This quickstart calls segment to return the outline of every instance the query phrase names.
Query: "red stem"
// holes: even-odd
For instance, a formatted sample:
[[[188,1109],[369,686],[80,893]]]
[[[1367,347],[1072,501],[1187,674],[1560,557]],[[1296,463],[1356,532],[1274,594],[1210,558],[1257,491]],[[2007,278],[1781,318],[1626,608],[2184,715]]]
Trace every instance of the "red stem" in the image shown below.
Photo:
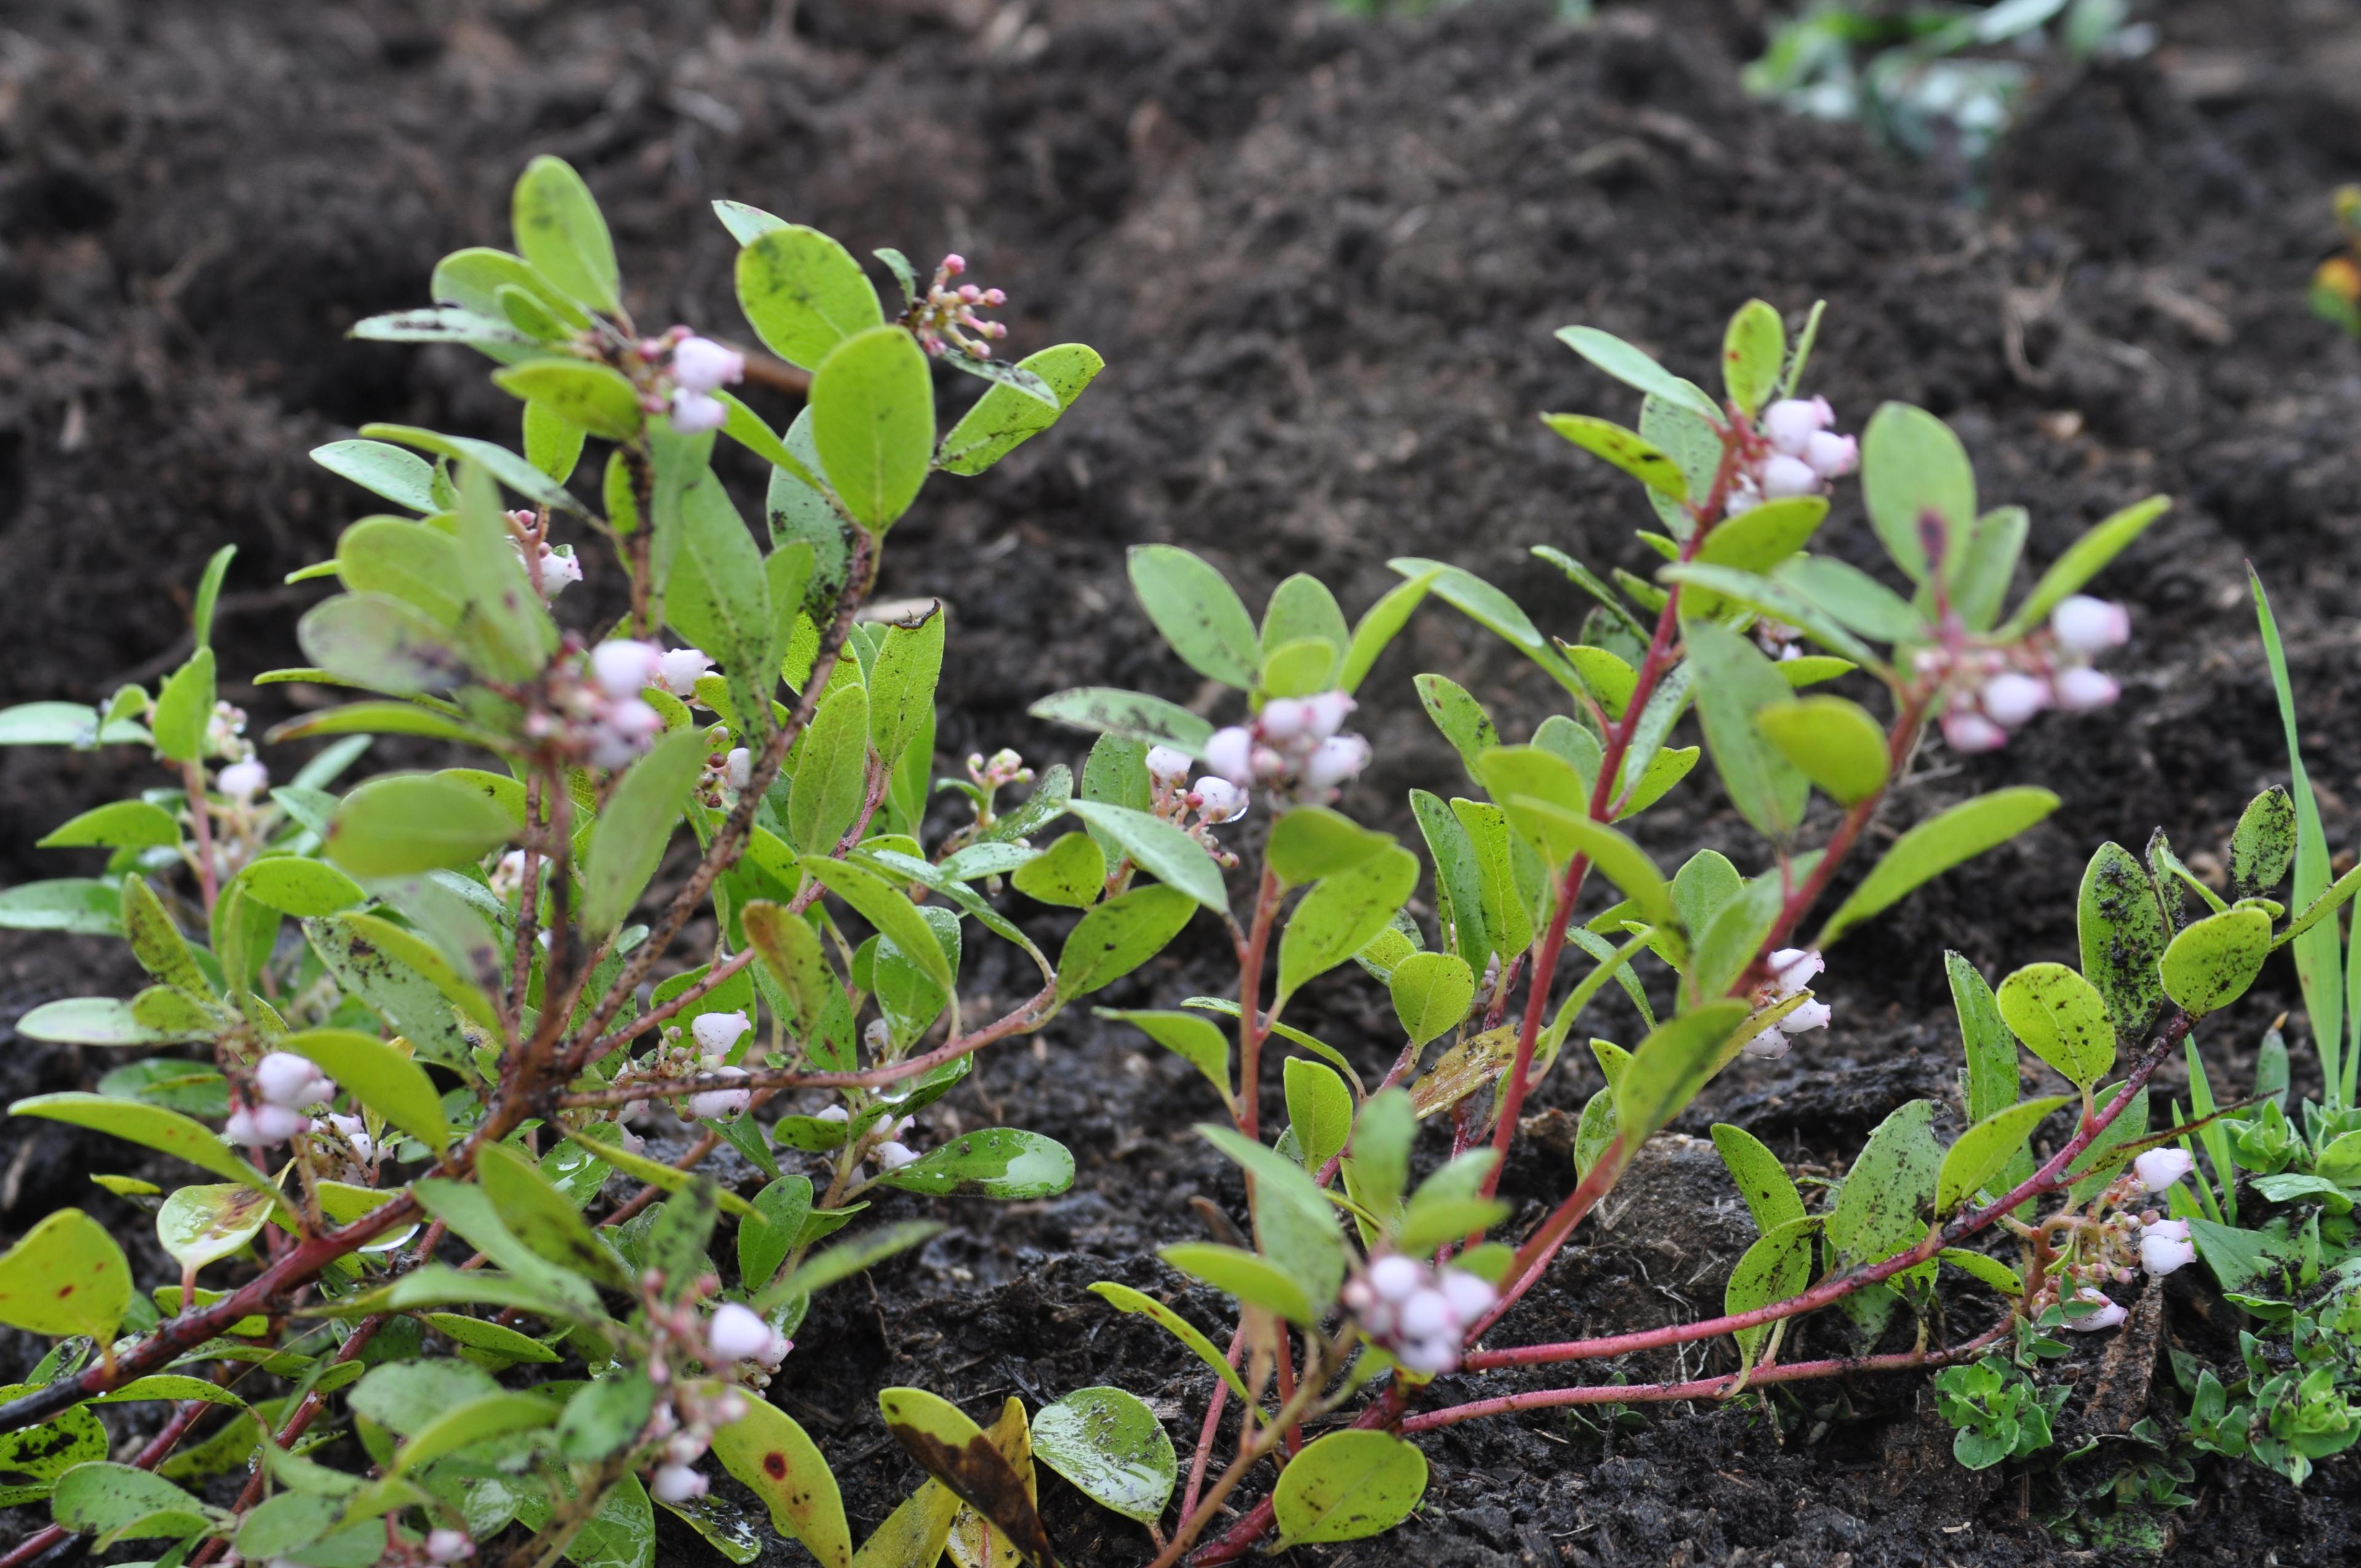
[[[213,1407],[209,1400],[191,1400],[181,1403],[164,1426],[129,1463],[137,1469],[150,1470],[162,1462],[204,1412]],[[0,1559],[0,1568],[23,1568],[54,1547],[70,1539],[71,1533],[54,1523],[31,1535]]]

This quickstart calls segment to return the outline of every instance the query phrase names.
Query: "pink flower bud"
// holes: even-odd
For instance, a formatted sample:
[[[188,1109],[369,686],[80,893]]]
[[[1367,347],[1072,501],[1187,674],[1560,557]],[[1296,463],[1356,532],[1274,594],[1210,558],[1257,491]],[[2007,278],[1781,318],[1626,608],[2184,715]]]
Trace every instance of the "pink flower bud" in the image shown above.
[[[1301,698],[1276,697],[1266,703],[1259,717],[1258,725],[1264,739],[1280,747],[1303,737],[1312,730],[1314,721],[1314,713],[1309,702]]]
[[[1786,1056],[1792,1047],[1789,1036],[1778,1027],[1770,1027],[1745,1043],[1741,1049],[1743,1055],[1754,1059],[1775,1060]]]
[[[945,256],[940,264],[940,270],[949,276],[957,276],[965,271],[967,264],[962,256],[957,253],[951,253]]]
[[[1498,1300],[1498,1294],[1494,1287],[1479,1276],[1466,1270],[1454,1268],[1444,1271],[1439,1282],[1440,1288],[1451,1303],[1462,1324],[1471,1323],[1490,1309]]]
[[[988,307],[999,307],[1006,302],[1006,295],[1003,290],[995,287],[985,290],[982,297],[983,303]]]
[[[744,375],[744,356],[719,344],[700,336],[692,336],[680,343],[673,351],[671,367],[675,384],[694,394],[709,394],[722,385],[739,383]]]
[[[2113,1328],[2121,1323],[2127,1315],[2125,1309],[2094,1288],[2085,1288],[2077,1291],[2075,1300],[2099,1303],[2098,1310],[2080,1318],[2069,1318],[2062,1326],[2077,1332],[2092,1332]]]
[[[312,1125],[314,1132],[333,1131],[343,1138],[359,1160],[366,1162],[373,1157],[375,1151],[374,1140],[368,1135],[366,1122],[362,1116],[333,1113]]]
[[[1248,807],[1250,797],[1247,791],[1223,779],[1210,775],[1199,779],[1192,789],[1199,801],[1199,809],[1207,823],[1216,825],[1230,822],[1244,815]]]
[[[1776,950],[1770,956],[1769,961],[1781,1001],[1806,988],[1811,981],[1825,970],[1825,959],[1817,950],[1789,948]]]
[[[1832,426],[1835,415],[1824,397],[1816,397],[1810,400],[1788,399],[1773,402],[1763,411],[1759,428],[1775,452],[1800,458],[1806,453],[1811,436]]]
[[[579,562],[571,553],[559,553],[544,543],[538,548],[535,570],[540,594],[545,601],[552,601],[567,587],[583,581],[583,570]]]
[[[2193,1158],[2187,1151],[2170,1147],[2158,1147],[2146,1151],[2133,1160],[2133,1170],[2143,1186],[2151,1193],[2162,1193],[2189,1174],[2193,1167]]]
[[[725,1363],[751,1359],[767,1348],[773,1333],[768,1324],[753,1310],[739,1303],[725,1303],[717,1309],[708,1325],[707,1338],[714,1361]]]
[[[1301,771],[1301,781],[1309,789],[1321,790],[1337,787],[1356,776],[1369,762],[1372,753],[1368,741],[1357,735],[1339,735],[1322,741],[1304,762]]]
[[[1359,706],[1349,694],[1337,690],[1317,694],[1304,700],[1310,714],[1309,731],[1314,739],[1324,740],[1335,734],[1348,717]]]
[[[254,1080],[257,1091],[271,1105],[299,1109],[332,1098],[336,1087],[307,1058],[286,1052],[272,1052],[265,1056],[254,1069]]]
[[[1822,478],[1811,466],[1799,457],[1779,453],[1767,457],[1761,469],[1761,486],[1763,496],[1770,499],[1792,499],[1818,493]]]
[[[1415,1340],[1456,1333],[1460,1324],[1447,1297],[1438,1289],[1428,1288],[1418,1290],[1401,1304],[1400,1319],[1400,1332]]]
[[[589,665],[593,680],[607,696],[618,701],[637,697],[644,687],[658,683],[664,651],[653,643],[617,638],[601,643],[589,652]]]
[[[268,768],[258,761],[249,759],[226,765],[220,771],[216,782],[223,795],[242,804],[249,803],[269,785]]]
[[[2120,695],[2120,686],[2114,678],[2098,670],[2084,666],[2060,671],[2052,683],[2060,709],[2071,712],[2090,711],[2111,706]]]
[[[920,1157],[917,1152],[898,1141],[888,1140],[880,1144],[874,1151],[881,1170],[888,1172],[900,1169],[916,1162]]]
[[[1826,1026],[1833,1014],[1828,1003],[1814,1000],[1800,1004],[1780,1020],[1776,1026],[1777,1032],[1790,1037]]]
[[[659,684],[673,696],[686,699],[694,696],[697,679],[713,668],[714,660],[694,647],[668,651],[662,654],[659,665]]]
[[[424,1540],[424,1552],[431,1562],[445,1564],[473,1556],[477,1546],[464,1530],[448,1527],[438,1527],[429,1531]]]
[[[744,1090],[711,1090],[687,1096],[686,1104],[692,1117],[716,1119],[743,1113],[751,1104],[751,1091]],[[710,1076],[730,1080],[742,1079],[748,1076],[744,1069],[724,1065],[711,1070]]]
[[[1398,1347],[1396,1354],[1406,1368],[1415,1374],[1427,1376],[1439,1376],[1455,1370],[1459,1364],[1459,1348],[1455,1336],[1439,1336],[1432,1338],[1412,1341]]]
[[[672,1504],[685,1503],[705,1496],[710,1484],[701,1473],[684,1465],[666,1464],[658,1467],[651,1479],[649,1493],[655,1500]]]
[[[957,292],[960,299],[966,303],[972,304],[982,300],[983,291],[977,286],[971,283],[961,286]]]
[[[1252,778],[1254,742],[1250,731],[1243,727],[1232,726],[1217,730],[1207,741],[1204,750],[1205,762],[1215,773],[1241,786]]]
[[[1404,1302],[1423,1285],[1428,1272],[1414,1260],[1397,1253],[1373,1260],[1366,1273],[1370,1286],[1379,1299],[1393,1303]]]
[[[727,1054],[751,1028],[750,1019],[742,1010],[728,1013],[709,1013],[698,1015],[690,1025],[692,1036],[701,1055],[710,1058],[718,1058]]]
[[[739,747],[730,751],[725,761],[724,773],[725,782],[730,790],[743,793],[751,784],[752,753],[747,748]]]
[[[2080,652],[2093,652],[2126,642],[2129,633],[2128,613],[2122,605],[2084,595],[2072,595],[2060,601],[2052,611],[2051,629],[2060,645]]]
[[[2144,1231],[2139,1247],[2143,1269],[2152,1277],[2161,1277],[2194,1261],[2196,1254],[2190,1234],[2190,1228],[2186,1220],[2163,1220],[2149,1225]]]
[[[670,418],[675,433],[692,434],[719,430],[727,422],[728,408],[717,399],[706,393],[681,387],[675,391],[670,401]]]
[[[1858,442],[1854,437],[1820,430],[1810,436],[1803,458],[1823,480],[1832,480],[1855,470],[1859,464]]]
[[[1193,764],[1193,759],[1186,751],[1169,746],[1158,745],[1150,748],[1147,755],[1146,764],[1151,778],[1163,784],[1176,784],[1186,779]]]
[[[225,1130],[232,1142],[247,1147],[267,1147],[287,1142],[299,1134],[309,1130],[312,1122],[300,1110],[268,1102],[253,1107],[239,1107],[231,1113]]]
[[[2006,729],[2021,726],[2051,702],[2049,685],[2036,677],[2015,671],[1996,675],[1983,686],[1980,699],[1986,715]]]
[[[1941,723],[1944,738],[1953,750],[1964,753],[1974,753],[1993,751],[2005,743],[2007,732],[1985,716],[1970,710],[1954,708],[1944,713]]]

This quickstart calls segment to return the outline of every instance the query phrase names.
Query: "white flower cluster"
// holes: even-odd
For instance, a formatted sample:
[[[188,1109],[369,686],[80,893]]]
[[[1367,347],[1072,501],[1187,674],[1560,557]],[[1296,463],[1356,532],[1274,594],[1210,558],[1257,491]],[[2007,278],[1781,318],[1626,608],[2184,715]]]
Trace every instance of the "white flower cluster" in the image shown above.
[[[1948,689],[1940,728],[1949,745],[1962,752],[1989,751],[2004,744],[2010,732],[2051,706],[2069,712],[2090,711],[2114,704],[2121,691],[2117,681],[2090,664],[2091,656],[2128,641],[2129,616],[2122,605],[2076,594],[2060,601],[2053,610],[2046,647],[2032,641],[2017,649],[1926,650],[1918,656],[1920,672],[1942,674]]]
[[[1453,1268],[1433,1271],[1411,1257],[1391,1253],[1372,1260],[1366,1271],[1346,1281],[1341,1298],[1366,1338],[1394,1354],[1410,1372],[1430,1376],[1453,1372],[1460,1365],[1466,1330],[1498,1301],[1498,1293],[1488,1282],[1466,1270]]]
[[[1777,949],[1769,958],[1772,978],[1757,989],[1751,1001],[1756,1009],[1775,1005],[1805,992],[1812,980],[1825,970],[1825,961],[1819,951],[1793,948]],[[1743,1046],[1743,1055],[1761,1059],[1776,1059],[1789,1053],[1794,1036],[1826,1026],[1833,1014],[1828,1004],[1815,999],[1802,1003]]]
[[[253,754],[253,747],[245,735],[247,717],[244,710],[225,700],[217,700],[207,724],[204,744],[205,753],[236,762],[249,759]]]
[[[664,717],[641,694],[653,686],[686,700],[694,697],[697,679],[713,666],[709,657],[695,648],[666,650],[647,642],[617,638],[593,649],[580,673],[588,678],[553,681],[548,712],[533,715],[527,721],[527,735],[535,740],[555,740],[592,765],[608,770],[620,769],[645,751],[664,728]]]
[[[680,1505],[706,1496],[710,1481],[693,1466],[709,1450],[712,1431],[745,1416],[748,1398],[736,1387],[686,1385],[675,1390],[672,1400],[655,1406],[644,1440],[661,1441],[657,1462],[647,1480],[649,1494],[658,1501]],[[743,1306],[726,1304],[716,1310],[708,1335],[730,1314],[743,1314],[763,1336],[765,1354],[775,1339],[780,1361],[793,1345],[773,1332],[758,1315]],[[709,1365],[719,1366],[744,1358],[725,1356],[710,1343],[700,1345],[689,1343]],[[744,1336],[735,1322],[722,1332],[737,1339]],[[777,1361],[763,1364],[774,1371]]]
[[[1347,693],[1335,689],[1306,697],[1271,697],[1249,724],[1219,729],[1206,742],[1203,758],[1215,777],[1242,790],[1256,784],[1315,804],[1328,802],[1367,764],[1373,753],[1367,741],[1359,735],[1338,732],[1357,704]],[[1242,812],[1245,801],[1235,802]]]
[[[2117,1215],[2107,1227],[2108,1245],[2121,1255],[2136,1251],[2140,1269],[2151,1277],[2163,1277],[2194,1262],[2197,1255],[2187,1220],[2164,1218],[2152,1209]],[[2129,1175],[2118,1183],[2114,1195],[2161,1197],[2193,1169],[2193,1157],[2183,1149],[2152,1148],[2134,1158]],[[2128,1311],[2094,1285],[2083,1285],[2075,1291],[2073,1299],[2094,1305],[2096,1310],[2063,1325],[2079,1332],[2111,1329],[2124,1321]],[[2122,1284],[2135,1277],[2128,1261],[2109,1266],[2103,1260],[2096,1268]]]
[[[1860,459],[1856,438],[1833,432],[1835,415],[1824,397],[1807,400],[1787,399],[1773,402],[1763,411],[1758,425],[1763,448],[1732,481],[1724,513],[1732,517],[1769,501],[1823,493],[1831,481],[1856,469]]]
[[[439,1564],[446,1564],[476,1555],[476,1544],[466,1531],[456,1528],[445,1526],[431,1529],[424,1539],[423,1549],[428,1561]]]
[[[976,359],[992,358],[991,342],[1005,336],[1005,323],[984,320],[976,313],[978,308],[996,308],[1005,303],[1005,294],[998,288],[983,289],[972,283],[953,286],[950,280],[965,272],[967,264],[960,254],[946,254],[936,270],[926,295],[913,304],[908,320],[920,346],[930,356],[939,356],[954,348]]]
[[[269,784],[269,770],[259,761],[248,758],[222,767],[216,777],[216,784],[223,795],[242,807],[250,806]]]
[[[728,406],[713,395],[723,386],[742,381],[746,366],[743,355],[712,340],[693,334],[686,326],[675,326],[661,338],[647,340],[637,346],[642,361],[662,367],[642,402],[646,412],[668,412],[673,428],[680,433],[694,434],[720,429],[727,422]]]
[[[305,1108],[332,1100],[337,1086],[310,1060],[289,1052],[270,1052],[254,1069],[250,1083],[258,1102],[233,1109],[225,1130],[232,1142],[248,1147],[265,1147],[287,1142],[313,1126]]]
[[[554,601],[567,587],[583,581],[582,565],[570,546],[554,548],[543,535],[544,522],[532,510],[516,510],[504,513],[511,529],[511,545],[525,566],[529,576],[544,603]],[[533,542],[528,554],[527,541]]]

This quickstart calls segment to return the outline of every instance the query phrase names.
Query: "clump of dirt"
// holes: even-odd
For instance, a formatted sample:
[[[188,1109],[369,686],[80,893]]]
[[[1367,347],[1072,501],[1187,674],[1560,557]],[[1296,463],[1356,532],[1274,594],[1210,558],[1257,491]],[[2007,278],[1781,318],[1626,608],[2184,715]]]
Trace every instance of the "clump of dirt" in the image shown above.
[[[2331,239],[2324,192],[2361,162],[2360,24],[2321,0],[2196,0],[2167,9],[2156,58],[2047,75],[1978,209],[1941,181],[1883,160],[1855,133],[1746,103],[1734,67],[1761,45],[1762,6],[1679,0],[1563,27],[1539,5],[1482,4],[1408,28],[1349,23],[1308,0],[805,0],[796,4],[402,0],[374,7],[25,0],[0,36],[0,576],[21,586],[0,630],[0,702],[105,695],[170,670],[185,650],[184,587],[221,541],[243,549],[217,634],[231,696],[268,722],[283,698],[234,681],[298,658],[286,630],[318,588],[279,585],[369,504],[301,455],[371,418],[511,438],[514,410],[465,354],[346,342],[351,320],[417,300],[438,255],[503,234],[508,181],[533,151],[573,159],[607,203],[640,319],[732,328],[728,241],[704,203],[728,195],[922,258],[955,247],[1013,296],[1014,351],[1081,337],[1110,368],[1065,423],[979,481],[943,479],[895,536],[884,592],[945,598],[958,642],[942,693],[945,756],[1015,743],[1038,761],[1077,758],[1082,742],[1024,717],[1041,694],[1087,681],[1209,699],[1131,611],[1122,547],[1170,540],[1206,553],[1255,602],[1290,571],[1319,574],[1356,613],[1394,581],[1389,557],[1429,554],[1478,571],[1569,636],[1587,606],[1528,546],[1641,567],[1631,488],[1538,427],[1540,410],[1627,411],[1631,399],[1548,339],[1569,321],[1604,325],[1680,366],[1706,366],[1739,302],[1831,302],[1811,378],[1855,429],[1885,397],[1924,404],[1961,433],[1989,502],[2028,506],[2037,565],[2097,518],[2153,491],[2178,505],[2101,583],[2134,608],[2123,702],[2106,715],[2045,718],[1993,757],[1925,753],[1870,847],[1981,789],[2037,781],[2065,797],[2048,824],[1926,890],[1830,956],[1837,1025],[1784,1060],[1734,1071],[1677,1130],[1736,1120],[1798,1164],[1831,1171],[1903,1101],[1949,1097],[1956,1049],[1938,954],[1955,947],[1989,972],[2072,952],[2072,889],[2095,844],[2165,828],[2185,855],[2219,851],[2243,803],[2285,770],[2240,564],[2251,559],[2279,605],[2333,838],[2354,836],[2356,533],[2361,533],[2361,349],[2304,313],[2302,280]],[[779,1390],[836,1460],[860,1531],[916,1480],[873,1413],[880,1382],[922,1383],[967,1405],[1115,1382],[1150,1398],[1186,1453],[1212,1379],[1166,1337],[1086,1294],[1099,1277],[1153,1289],[1209,1327],[1224,1304],[1152,1261],[1156,1246],[1202,1234],[1192,1198],[1238,1210],[1236,1177],[1186,1129],[1219,1112],[1202,1079],[1126,1031],[1077,1015],[987,1060],[927,1129],[1029,1125],[1076,1149],[1074,1191],[1024,1207],[881,1203],[952,1222],[923,1254],[823,1297]],[[1433,1434],[1430,1502],[1401,1531],[1320,1560],[1446,1563],[2037,1563],[2062,1558],[2020,1486],[1952,1468],[1919,1383],[1859,1378],[1742,1408],[1494,1420]],[[1703,1145],[1653,1153],[1514,1323],[1534,1340],[1711,1311],[1746,1228]],[[1377,669],[1359,721],[1379,755],[1347,806],[1403,831],[1405,788],[1466,789],[1406,687],[1418,670],[1451,674],[1522,735],[1551,702],[1549,682],[1463,620],[1430,609]],[[2251,1468],[2205,1467],[2194,1508],[2168,1517],[2176,1562],[2350,1561],[2361,1466],[2345,1457],[2295,1491]],[[0,755],[9,881],[86,869],[29,840],[82,806],[156,781],[137,759],[39,751]],[[147,1221],[81,1180],[126,1152],[47,1124],[0,1126],[0,1225],[80,1202],[132,1238]],[[11,941],[1,1014],[128,979],[99,943]],[[1348,974],[1312,988],[1300,1020],[1374,1069],[1394,1054],[1387,1006]],[[1759,855],[1709,780],[1697,778],[1642,821],[1650,847]],[[1161,1004],[1225,985],[1223,945],[1202,930],[1104,1001]],[[1068,1563],[1138,1561],[1147,1541],[1049,1480],[1044,1503]],[[2295,985],[2279,962],[2202,1041],[2235,1074]],[[1518,1154],[1504,1188],[1531,1219],[1571,1188],[1569,1163],[1541,1140]],[[104,1064],[10,1042],[0,1070],[16,1094],[89,1080]],[[1572,1059],[1537,1094],[1536,1113],[1574,1112],[1598,1080]],[[2214,1343],[2194,1287],[2181,1284],[2163,1332]],[[1864,565],[1875,546],[1850,500],[1823,539]],[[618,575],[595,567],[583,597],[611,607]],[[1637,1020],[1609,1006],[1595,1028],[1629,1041]],[[666,1562],[707,1559],[667,1523]],[[1455,1395],[1541,1384],[1450,1379]],[[1663,1376],[1668,1355],[1596,1375]]]

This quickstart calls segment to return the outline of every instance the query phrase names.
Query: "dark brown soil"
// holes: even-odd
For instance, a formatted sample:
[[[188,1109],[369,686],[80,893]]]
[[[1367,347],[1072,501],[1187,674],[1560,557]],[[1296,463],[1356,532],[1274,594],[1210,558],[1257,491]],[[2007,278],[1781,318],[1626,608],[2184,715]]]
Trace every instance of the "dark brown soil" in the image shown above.
[[[1046,762],[1081,751],[1023,716],[1040,694],[1087,681],[1193,695],[1129,608],[1122,547],[1169,539],[1213,555],[1255,601],[1289,570],[1322,575],[1356,612],[1390,583],[1389,555],[1447,557],[1510,587],[1548,628],[1572,632],[1583,607],[1528,544],[1636,566],[1631,489],[1538,428],[1534,412],[1628,403],[1547,335],[1585,320],[1697,366],[1738,302],[1832,302],[1814,378],[1854,425],[1883,397],[1931,407],[1970,444],[1988,497],[2030,507],[2037,561],[2106,511],[2156,490],[2179,505],[2103,581],[2135,608],[2123,702],[2107,715],[2044,718],[1996,757],[1924,756],[1884,833],[1986,786],[2037,781],[2067,797],[2049,824],[1920,894],[1832,956],[1836,1027],[1776,1066],[1741,1069],[1681,1128],[1735,1119],[1799,1161],[1837,1161],[1904,1099],[1949,1095],[1956,1049],[1938,954],[1956,946],[1988,970],[2071,953],[2071,890],[2092,848],[2163,826],[2184,852],[2219,851],[2243,801],[2285,769],[2239,565],[2250,557],[2278,598],[2333,838],[2354,837],[2361,663],[2349,614],[2361,532],[2361,349],[2305,314],[2302,281],[2330,241],[2325,191],[2361,169],[2361,19],[2337,0],[2192,0],[2162,9],[2166,46],[2152,60],[2046,78],[1982,205],[1828,127],[1746,104],[1734,68],[1760,45],[1760,0],[1612,6],[1585,33],[1516,4],[1480,4],[1418,27],[1364,27],[1283,0],[815,0],[774,4],[401,0],[366,6],[242,0],[23,0],[0,26],[0,576],[19,595],[0,624],[0,701],[104,696],[181,657],[186,587],[219,542],[243,546],[217,641],[236,676],[295,660],[286,571],[321,557],[366,499],[307,465],[304,450],[375,417],[504,436],[511,408],[467,356],[345,342],[355,317],[416,301],[439,254],[504,235],[508,181],[531,152],[568,157],[607,203],[641,319],[736,325],[714,195],[754,201],[870,247],[961,251],[1013,294],[1014,349],[1084,338],[1111,367],[1066,423],[979,481],[941,481],[895,536],[884,591],[946,597],[959,644],[943,702],[946,756],[1011,743]],[[1200,1080],[1137,1038],[1077,1017],[988,1061],[930,1130],[1005,1121],[1066,1139],[1082,1167],[1070,1196],[1017,1209],[961,1205],[928,1252],[824,1298],[780,1390],[835,1458],[860,1531],[916,1479],[873,1413],[879,1383],[923,1383],[968,1405],[1115,1381],[1154,1399],[1185,1453],[1210,1380],[1162,1335],[1086,1295],[1099,1277],[1159,1290],[1210,1325],[1223,1306],[1152,1261],[1155,1245],[1202,1234],[1191,1198],[1237,1202],[1235,1180],[1185,1129],[1216,1109]],[[1910,1381],[1887,1378],[1741,1409],[1674,1409],[1598,1425],[1547,1417],[1458,1427],[1426,1441],[1436,1479],[1417,1519],[1377,1542],[1298,1554],[1334,1563],[2013,1564],[2086,1560],[2033,1523],[2048,1486],[1953,1469]],[[1710,1310],[1746,1230],[1708,1148],[1676,1142],[1650,1156],[1512,1327],[1538,1340]],[[1400,826],[1401,791],[1456,777],[1406,683],[1438,669],[1530,724],[1546,684],[1464,620],[1424,613],[1364,694],[1380,760],[1348,805]],[[2361,1464],[2345,1457],[2295,1491],[2251,1469],[2202,1468],[2195,1508],[2169,1516],[2173,1562],[2337,1563],[2360,1554]],[[0,756],[0,877],[82,870],[29,841],[76,809],[151,781],[130,759],[33,751]],[[0,1130],[0,1228],[74,1201],[143,1236],[146,1222],[84,1183],[121,1155],[46,1126]],[[7,939],[0,1013],[127,980],[102,943]],[[1305,1022],[1372,1065],[1392,1054],[1382,999],[1342,980],[1307,998]],[[1147,1541],[1049,1482],[1045,1503],[1067,1563],[1142,1561]],[[1653,846],[1745,848],[1741,828],[1701,779],[1646,819]],[[1107,1000],[1170,1002],[1223,983],[1219,951],[1201,933]],[[2279,966],[2202,1044],[2236,1065],[2295,987]],[[0,1073],[12,1093],[82,1082],[97,1066],[8,1041]],[[1571,1186],[1567,1161],[1537,1142],[1507,1179],[1530,1216]],[[2169,1332],[2218,1349],[2194,1291],[2176,1284]],[[1576,1107],[1596,1079],[1568,1067],[1540,1091],[1541,1109]],[[1840,511],[1834,547],[1867,562],[1866,527]],[[1017,977],[976,965],[971,984],[1011,995]],[[667,1562],[706,1560],[667,1526]]]

